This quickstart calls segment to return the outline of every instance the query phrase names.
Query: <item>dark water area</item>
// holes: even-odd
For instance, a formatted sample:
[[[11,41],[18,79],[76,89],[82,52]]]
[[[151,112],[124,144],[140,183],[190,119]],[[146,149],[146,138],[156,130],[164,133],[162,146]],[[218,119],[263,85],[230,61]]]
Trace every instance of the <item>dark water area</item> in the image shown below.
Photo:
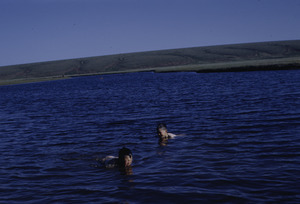
[[[296,203],[300,201],[300,133],[300,70],[295,70],[283,71],[238,72],[218,73],[138,73],[83,77],[65,80],[8,86],[0,86],[0,203],[185,203]],[[134,159],[131,171],[123,172],[116,169],[106,169],[98,166],[97,159],[110,155],[116,155],[124,145],[132,150]],[[156,125],[160,122],[166,122],[170,133],[185,134],[168,141],[167,145],[160,145],[156,136]]]

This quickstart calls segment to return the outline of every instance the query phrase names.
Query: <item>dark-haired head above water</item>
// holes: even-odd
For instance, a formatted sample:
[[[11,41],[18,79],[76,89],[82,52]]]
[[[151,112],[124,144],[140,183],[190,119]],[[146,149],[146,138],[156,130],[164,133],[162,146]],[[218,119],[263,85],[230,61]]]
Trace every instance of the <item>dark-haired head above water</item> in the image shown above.
[[[127,148],[123,147],[123,148],[119,150],[118,161],[120,167],[127,167],[131,165],[132,163],[133,158],[131,150]]]

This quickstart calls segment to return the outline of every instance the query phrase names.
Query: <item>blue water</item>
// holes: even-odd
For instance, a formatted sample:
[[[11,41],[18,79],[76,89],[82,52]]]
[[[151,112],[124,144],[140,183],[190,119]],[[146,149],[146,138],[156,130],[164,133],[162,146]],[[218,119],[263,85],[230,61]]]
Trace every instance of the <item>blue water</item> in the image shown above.
[[[183,203],[265,203],[297,203],[300,199],[300,100],[300,70],[287,71],[234,72],[222,73],[138,73],[83,77],[69,79],[65,80],[0,87],[0,203]],[[132,150],[134,159],[131,171],[122,173],[117,169],[105,169],[98,166],[97,159],[110,155],[117,155],[119,149],[124,146]],[[168,141],[167,145],[160,145],[156,136],[156,124],[164,121],[168,126],[169,132],[186,135]]]

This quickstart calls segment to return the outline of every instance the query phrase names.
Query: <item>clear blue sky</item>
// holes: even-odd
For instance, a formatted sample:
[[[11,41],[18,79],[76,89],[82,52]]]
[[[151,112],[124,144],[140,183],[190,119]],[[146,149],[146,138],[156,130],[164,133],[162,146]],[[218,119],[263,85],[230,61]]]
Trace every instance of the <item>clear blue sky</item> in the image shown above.
[[[36,62],[123,53],[177,48],[255,42],[286,40],[300,40],[300,0],[0,0],[0,66]]]

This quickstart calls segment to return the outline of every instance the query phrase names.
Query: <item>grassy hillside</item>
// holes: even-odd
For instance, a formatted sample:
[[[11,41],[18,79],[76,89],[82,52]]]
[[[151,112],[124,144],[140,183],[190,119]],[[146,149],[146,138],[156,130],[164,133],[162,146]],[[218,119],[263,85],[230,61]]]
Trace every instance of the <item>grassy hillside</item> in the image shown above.
[[[0,84],[9,84],[56,79],[81,75],[103,74],[124,72],[147,71],[165,72],[174,71],[191,71],[202,72],[225,71],[265,70],[274,69],[295,69],[300,67],[300,40],[284,41],[240,44],[188,48],[132,53],[122,54],[83,58],[54,61],[17,65],[0,67]]]

